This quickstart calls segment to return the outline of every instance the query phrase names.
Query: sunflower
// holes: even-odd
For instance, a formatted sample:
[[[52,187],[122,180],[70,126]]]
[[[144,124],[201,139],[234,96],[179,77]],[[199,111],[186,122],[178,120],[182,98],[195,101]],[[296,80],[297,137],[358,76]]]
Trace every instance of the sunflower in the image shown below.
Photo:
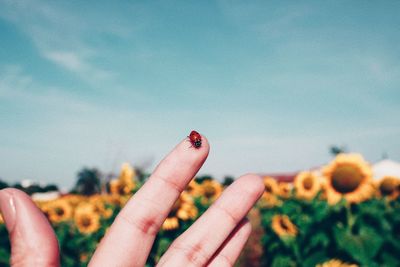
[[[278,195],[282,198],[286,199],[290,197],[292,189],[292,185],[286,182],[280,182],[278,185]]]
[[[129,181],[129,180],[112,179],[109,184],[110,188],[110,193],[113,194],[124,195],[131,194],[134,188],[135,188],[135,184],[133,180]]]
[[[201,195],[201,187],[194,179],[190,181],[190,182],[187,186],[185,190],[186,192],[195,197]]]
[[[327,182],[327,199],[330,204],[336,204],[342,197],[351,203],[358,203],[366,200],[371,197],[373,193],[372,176],[372,171],[370,165],[366,162],[364,160],[360,154],[339,154],[330,164],[323,169],[323,174]]]
[[[121,168],[121,172],[118,178],[119,179],[114,179],[109,182],[109,186],[110,192],[111,194],[115,194],[124,195],[131,194],[136,187],[136,182],[135,184],[134,178],[136,175],[136,173],[129,163],[124,163]]]
[[[111,205],[122,207],[127,203],[131,196],[130,195],[126,195],[110,194],[111,195],[107,195],[108,200],[107,198],[108,203],[113,204]]]
[[[69,202],[62,198],[60,198],[60,199],[42,204],[41,208],[44,213],[51,222],[56,223],[57,223],[71,219],[73,214],[73,209]]]
[[[106,196],[100,195],[94,195],[89,198],[89,203],[93,204],[95,213],[98,213],[103,217],[107,219],[111,217],[113,213],[113,209],[111,207],[107,207],[106,205],[106,201],[108,201],[108,197],[107,199]]]
[[[74,217],[75,223],[79,231],[84,234],[89,234],[97,231],[100,227],[100,216],[99,214],[95,212],[95,208],[92,204],[88,203],[82,203],[82,204],[78,206],[75,212],[75,216]]]
[[[74,208],[81,203],[81,202],[86,201],[86,197],[81,195],[73,194],[63,195],[62,199],[67,202]]]
[[[265,187],[265,192],[271,194],[277,194],[279,190],[278,188],[278,184],[276,180],[276,179],[273,178],[268,176],[265,176],[263,179],[263,180]]]
[[[301,172],[295,177],[294,182],[294,187],[296,190],[296,194],[298,198],[309,200],[313,199],[317,194],[320,190],[321,187],[319,182],[317,176],[311,172]]]
[[[351,264],[345,263],[338,259],[332,259],[328,261],[321,264],[318,264],[317,267],[357,267],[359,266],[355,264]]]
[[[278,196],[265,192],[264,192],[258,203],[261,208],[271,208],[280,205],[282,202],[276,197]]]
[[[127,183],[132,182],[136,175],[136,172],[134,168],[128,163],[123,163],[121,168],[121,172],[119,178],[119,180],[124,181],[122,182]]]
[[[162,226],[162,229],[168,231],[177,229],[179,226],[179,221],[177,217],[167,217]]]
[[[274,232],[280,237],[294,237],[296,236],[298,232],[297,228],[291,221],[287,215],[274,215],[272,219],[271,226]]]
[[[218,182],[214,180],[206,180],[201,183],[200,191],[202,198],[202,203],[205,204],[209,204],[209,203],[214,201],[215,199],[219,197],[222,192],[222,185]]]
[[[387,198],[392,200],[396,199],[399,195],[400,194],[399,190],[400,182],[399,178],[391,176],[385,176],[379,181],[378,182],[378,187],[377,185],[378,191],[380,196],[387,197]]]
[[[162,229],[167,230],[171,230],[175,229],[179,227],[179,219],[183,221],[186,221],[190,219],[194,219],[198,214],[198,211],[194,204],[192,196],[188,193],[186,192],[182,192],[182,193],[171,209],[171,210],[162,226]]]
[[[327,193],[328,183],[326,179],[319,179],[320,187],[320,192],[321,192],[319,196],[319,199],[323,200],[327,200]]]

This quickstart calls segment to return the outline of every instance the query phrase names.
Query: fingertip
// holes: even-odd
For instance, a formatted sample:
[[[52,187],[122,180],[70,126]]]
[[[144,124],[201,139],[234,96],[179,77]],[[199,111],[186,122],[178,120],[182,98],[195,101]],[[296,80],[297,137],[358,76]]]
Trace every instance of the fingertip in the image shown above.
[[[0,190],[0,209],[1,213],[6,225],[7,230],[11,233],[13,231],[16,219],[16,213],[15,204],[12,192],[14,192],[12,190],[8,189],[2,189],[4,190]]]
[[[265,189],[265,187],[261,177],[258,175],[253,173],[249,173],[240,177],[236,182],[242,185],[246,190],[252,194],[256,195],[260,198]]]
[[[59,250],[58,243],[53,230],[47,219],[44,215],[28,195],[20,190],[12,188],[8,188],[0,191],[0,207],[3,214],[10,237],[12,249],[12,255],[11,259],[13,265],[19,265],[28,264],[33,266],[38,263],[42,266],[57,266],[59,258]]]

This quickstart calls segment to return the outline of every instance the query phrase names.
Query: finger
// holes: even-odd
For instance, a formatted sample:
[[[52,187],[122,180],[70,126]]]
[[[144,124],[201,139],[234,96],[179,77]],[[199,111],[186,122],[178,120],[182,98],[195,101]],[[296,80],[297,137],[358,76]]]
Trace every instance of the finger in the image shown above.
[[[6,224],[11,243],[11,266],[59,266],[59,250],[57,240],[53,230],[45,216],[25,193],[16,189],[4,189],[0,191],[0,209]]]
[[[194,177],[206,159],[209,151],[209,146],[205,137],[202,137],[202,144],[200,148],[195,148],[191,146],[187,139],[181,142],[159,165],[149,179],[135,195],[131,199],[120,213],[96,251],[90,263],[93,266],[143,266],[151,249],[155,236],[168,214],[173,205],[190,180]]]
[[[218,200],[185,232],[176,240],[173,243],[166,253],[161,259],[159,263],[160,266],[201,266],[205,265],[237,225],[243,218],[260,197],[264,191],[264,186],[260,176],[248,174],[240,178],[227,188]]]
[[[235,229],[228,238],[218,250],[214,255],[207,265],[207,266],[212,267],[230,267],[234,265],[239,256],[251,233],[251,223],[247,220],[243,220]]]

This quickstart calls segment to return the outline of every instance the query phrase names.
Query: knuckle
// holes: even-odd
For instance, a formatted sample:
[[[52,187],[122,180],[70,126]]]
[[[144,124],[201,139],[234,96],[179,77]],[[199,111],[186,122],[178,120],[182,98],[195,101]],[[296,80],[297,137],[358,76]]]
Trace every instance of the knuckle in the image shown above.
[[[217,213],[223,213],[223,215],[227,217],[232,223],[232,225],[236,225],[237,223],[241,218],[239,217],[233,212],[222,206],[215,202],[214,207]]]
[[[154,178],[161,182],[170,189],[174,191],[179,194],[184,190],[184,186],[174,181],[167,177],[163,176],[159,174],[154,174]]]
[[[121,213],[118,217],[119,220],[121,220],[137,229],[140,232],[145,235],[155,236],[157,233],[159,229],[160,224],[158,223],[156,218],[153,216],[134,216],[130,217],[123,213]]]
[[[179,252],[177,253],[182,253],[184,257],[190,263],[196,266],[204,266],[207,262],[209,258],[209,256],[204,249],[204,247],[202,243],[197,243],[193,245],[185,244],[181,243],[183,244],[177,244],[173,245],[173,249],[177,250]]]
[[[230,267],[234,266],[234,262],[227,256],[223,254],[219,254],[214,260],[213,262],[213,266],[224,267]]]

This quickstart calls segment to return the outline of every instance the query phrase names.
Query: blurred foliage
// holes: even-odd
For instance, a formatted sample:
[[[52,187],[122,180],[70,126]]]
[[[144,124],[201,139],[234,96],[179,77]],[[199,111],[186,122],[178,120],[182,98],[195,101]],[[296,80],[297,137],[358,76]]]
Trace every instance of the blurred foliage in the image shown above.
[[[319,263],[325,262],[333,258],[338,258],[345,262],[355,263],[361,266],[399,266],[400,244],[399,226],[400,218],[400,200],[388,201],[383,198],[375,198],[361,203],[350,205],[344,200],[332,206],[323,200],[315,199],[311,201],[301,200],[293,198],[284,201],[281,205],[270,208],[261,208],[262,224],[265,230],[265,234],[262,241],[264,249],[264,255],[262,259],[263,266],[315,266]],[[286,214],[297,229],[297,233],[293,236],[280,235],[277,231],[272,228],[272,218],[278,214]]]
[[[85,195],[87,196],[99,193],[101,188],[100,172],[96,169],[95,168],[89,169],[90,168],[85,168],[78,172],[76,185],[72,191],[73,193]]]
[[[246,263],[244,256],[240,261],[243,266],[344,266],[400,266],[400,189],[400,180],[396,177],[386,177],[375,183],[372,178],[369,165],[358,156],[339,156],[325,168],[316,172],[302,172],[297,175],[293,184],[279,183],[272,177],[264,177],[265,190],[264,194],[255,207],[253,215],[260,222],[254,232],[259,235],[256,243],[251,242],[252,248],[245,249],[245,254],[259,249],[261,252],[258,258],[248,257],[258,262]],[[83,169],[78,175],[78,180],[73,194],[67,194],[51,199],[36,201],[37,206],[42,210],[52,224],[59,241],[62,266],[86,266],[100,240],[130,197],[138,191],[143,184],[144,174],[134,169],[128,164],[124,164],[119,176],[111,180],[103,188],[108,190],[100,193],[100,173],[95,169]],[[193,179],[175,204],[156,237],[146,266],[154,266],[176,237],[183,233],[222,193],[224,186],[208,175]],[[4,222],[0,219],[0,266],[8,266],[10,247]],[[234,180],[227,176],[223,184],[228,185]],[[341,183],[344,176],[347,183]],[[356,191],[361,197],[354,197]],[[47,189],[56,187],[48,186]]]

